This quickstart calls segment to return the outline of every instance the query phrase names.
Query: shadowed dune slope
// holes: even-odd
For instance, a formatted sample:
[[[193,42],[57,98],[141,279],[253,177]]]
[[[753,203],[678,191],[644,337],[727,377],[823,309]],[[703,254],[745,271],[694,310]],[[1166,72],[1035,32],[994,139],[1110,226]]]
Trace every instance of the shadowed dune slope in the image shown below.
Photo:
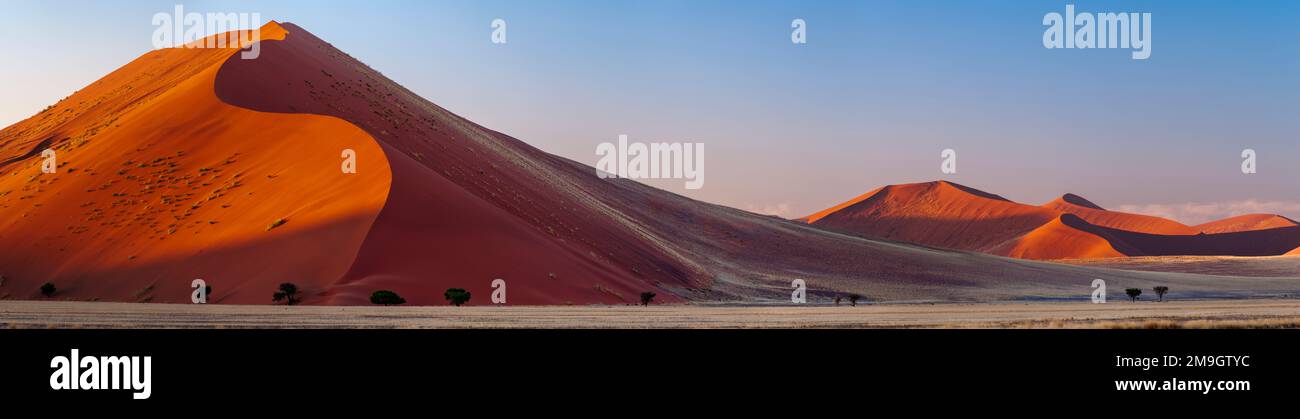
[[[443,291],[453,287],[465,288],[475,295],[470,304],[488,304],[494,278],[507,280],[507,301],[514,304],[635,303],[642,291],[657,291],[659,301],[677,301],[677,297],[659,285],[690,289],[701,276],[673,255],[647,243],[634,223],[620,218],[589,198],[587,189],[557,176],[553,157],[457,117],[407,91],[361,63],[300,28],[286,23],[289,34],[283,41],[264,42],[259,60],[228,59],[217,80],[217,95],[226,102],[261,111],[331,115],[348,120],[377,138],[393,172],[393,183],[386,204],[349,272],[331,292],[330,301],[342,304],[364,304],[375,289],[394,289],[414,304],[443,304]]]
[[[58,298],[189,303],[191,279],[201,278],[213,285],[215,301],[243,303],[267,303],[278,282],[295,282],[308,294],[324,290],[349,268],[387,193],[390,173],[378,145],[368,134],[343,120],[324,116],[263,113],[225,104],[213,95],[214,80],[221,65],[239,50],[175,48],[150,52],[31,118],[0,131],[0,154],[18,157],[46,147],[55,149],[59,168],[56,174],[41,174],[39,154],[7,163],[0,172],[0,274],[5,276],[0,298],[34,298],[41,283],[55,283]],[[359,166],[369,169],[358,175],[341,175],[339,152],[346,147],[360,152]],[[273,24],[261,32],[264,40],[284,36]],[[267,231],[279,219],[284,224]]]

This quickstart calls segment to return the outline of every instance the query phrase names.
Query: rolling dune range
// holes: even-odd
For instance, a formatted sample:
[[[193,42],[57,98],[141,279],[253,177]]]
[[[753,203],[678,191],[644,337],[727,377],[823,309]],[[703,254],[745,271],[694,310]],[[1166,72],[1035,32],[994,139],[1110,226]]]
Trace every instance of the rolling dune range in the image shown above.
[[[885,187],[801,222],[775,218],[692,200],[625,179],[599,179],[593,168],[549,153],[464,119],[422,98],[296,25],[272,22],[261,28],[261,57],[243,61],[234,49],[167,49],[150,52],[31,118],[0,131],[0,299],[39,299],[41,283],[56,283],[60,300],[188,303],[190,279],[203,278],[213,286],[216,303],[268,304],[277,283],[294,282],[304,290],[305,304],[358,305],[377,289],[394,289],[414,305],[441,305],[446,288],[463,287],[475,294],[470,305],[489,304],[490,280],[507,279],[511,305],[630,304],[645,290],[658,293],[657,302],[789,302],[791,280],[806,279],[811,301],[828,301],[836,295],[858,293],[873,301],[968,301],[1088,298],[1094,277],[1115,281],[1112,287],[1168,285],[1187,297],[1222,298],[1291,295],[1300,290],[1300,273],[1261,276],[1131,271],[1024,260],[1132,256],[1163,248],[1212,249],[1241,242],[1297,249],[1275,220],[1227,223],[1207,246],[1196,228],[1157,218],[1109,212],[1071,195],[1044,207],[1028,206],[949,182]],[[41,149],[58,151],[59,172],[40,174]],[[356,151],[358,174],[340,173],[340,151]]]
[[[886,186],[799,220],[815,226],[865,237],[899,240],[926,245],[1028,259],[1078,259],[1147,256],[1282,256],[1300,246],[1300,225],[1285,217],[1267,214],[1250,214],[1191,227],[1165,218],[1106,210],[1082,197],[1070,193],[1041,206],[1016,203],[999,196],[946,181]]]

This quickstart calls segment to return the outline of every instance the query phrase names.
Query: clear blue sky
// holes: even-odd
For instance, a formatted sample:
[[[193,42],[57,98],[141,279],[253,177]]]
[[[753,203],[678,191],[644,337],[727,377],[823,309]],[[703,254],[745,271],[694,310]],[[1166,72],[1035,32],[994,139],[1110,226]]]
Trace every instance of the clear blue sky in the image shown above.
[[[559,155],[594,165],[596,144],[627,133],[633,141],[704,142],[707,151],[705,188],[687,192],[680,181],[650,183],[684,195],[737,207],[800,216],[884,184],[949,179],[1024,202],[1041,204],[1064,192],[1078,193],[1104,206],[1161,211],[1193,223],[1222,208],[1272,210],[1300,219],[1300,24],[1300,2],[1262,1],[651,1],[206,1],[180,2],[195,12],[259,12],[263,18],[296,23],[434,102],[471,119]],[[151,49],[152,14],[171,11],[176,1],[0,1],[0,35],[8,41],[0,71],[0,125],[25,118]],[[1152,12],[1152,58],[1132,61],[1127,50],[1046,50],[1042,45],[1044,13],[1063,12],[1066,2],[1090,12]],[[1239,153],[1249,147],[1259,151],[1260,174],[1241,175]],[[939,173],[940,150],[958,150],[958,175]],[[808,45],[790,44],[790,20],[808,21]],[[490,21],[507,20],[509,44],[492,45]]]

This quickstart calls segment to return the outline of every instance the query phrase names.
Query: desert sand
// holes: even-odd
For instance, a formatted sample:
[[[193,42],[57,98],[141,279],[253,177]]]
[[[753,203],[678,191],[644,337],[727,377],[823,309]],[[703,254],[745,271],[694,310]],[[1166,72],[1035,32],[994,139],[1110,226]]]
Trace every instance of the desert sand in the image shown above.
[[[848,306],[719,306],[703,305],[603,306],[463,307],[348,307],[260,306],[0,301],[0,328],[459,328],[538,328],[691,328],[1154,328],[1300,328],[1300,299],[1265,299],[1255,300],[1136,302],[1113,300],[1105,304],[1085,303],[895,304]]]

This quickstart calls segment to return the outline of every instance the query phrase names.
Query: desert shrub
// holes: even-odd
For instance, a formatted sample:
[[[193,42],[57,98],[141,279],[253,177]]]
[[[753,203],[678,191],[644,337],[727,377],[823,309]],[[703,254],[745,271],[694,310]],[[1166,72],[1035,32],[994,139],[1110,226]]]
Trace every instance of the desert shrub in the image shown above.
[[[389,306],[390,305],[398,305],[403,304],[407,301],[394,292],[389,290],[379,290],[372,293],[370,300],[372,304]]]
[[[862,297],[861,295],[855,294],[850,294],[848,297],[851,306],[856,306],[858,302]]]
[[[301,301],[298,295],[299,290],[296,285],[292,283],[283,283],[279,285],[278,291],[273,294],[273,302],[279,302],[283,301],[288,305],[294,305]]]
[[[642,292],[640,295],[640,299],[641,305],[646,306],[651,303],[656,296],[656,293],[652,292]]]
[[[1142,290],[1138,288],[1127,288],[1126,291],[1126,295],[1129,297],[1131,301],[1136,302],[1139,297],[1142,294]]]
[[[450,288],[444,292],[444,298],[453,305],[458,307],[469,301],[473,295],[469,292],[460,288]]]
[[[55,285],[49,282],[45,282],[40,288],[40,291],[43,296],[47,297],[51,297],[58,291]]]

